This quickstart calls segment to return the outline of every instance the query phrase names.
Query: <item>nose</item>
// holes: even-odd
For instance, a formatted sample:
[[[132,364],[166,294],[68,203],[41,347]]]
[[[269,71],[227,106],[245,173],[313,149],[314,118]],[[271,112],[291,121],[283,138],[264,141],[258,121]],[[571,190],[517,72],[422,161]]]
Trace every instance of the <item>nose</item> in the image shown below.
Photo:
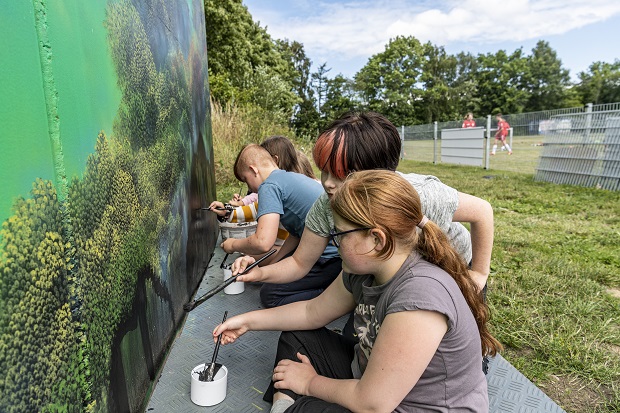
[[[335,188],[336,184],[335,186],[336,181],[334,176],[328,171],[322,171],[321,174],[322,179],[324,188],[327,189],[331,189]]]

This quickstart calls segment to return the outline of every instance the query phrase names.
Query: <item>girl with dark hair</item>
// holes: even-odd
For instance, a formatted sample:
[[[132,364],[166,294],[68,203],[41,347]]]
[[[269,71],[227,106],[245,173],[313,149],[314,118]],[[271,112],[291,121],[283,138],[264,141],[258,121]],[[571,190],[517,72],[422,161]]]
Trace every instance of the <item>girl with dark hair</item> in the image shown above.
[[[303,173],[299,167],[297,153],[297,151],[293,144],[287,137],[281,136],[271,136],[263,141],[260,145],[268,151],[280,169],[287,171],[299,173]]]

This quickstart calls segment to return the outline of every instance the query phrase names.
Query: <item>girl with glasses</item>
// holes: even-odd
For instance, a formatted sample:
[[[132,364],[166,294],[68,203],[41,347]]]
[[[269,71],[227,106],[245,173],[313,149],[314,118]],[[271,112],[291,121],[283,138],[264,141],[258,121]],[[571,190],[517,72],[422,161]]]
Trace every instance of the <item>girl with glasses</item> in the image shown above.
[[[352,173],[330,199],[334,220],[331,236],[338,245],[344,271],[321,295],[311,300],[244,314],[231,318],[213,331],[214,340],[221,332],[223,345],[231,343],[249,330],[282,330],[269,393],[274,393],[273,413],[315,411],[335,412],[376,411],[418,412],[429,411],[488,411],[487,382],[480,367],[483,355],[493,355],[502,347],[487,329],[489,313],[461,255],[454,249],[443,231],[423,214],[419,196],[407,180],[391,171],[366,171]],[[358,343],[322,327],[353,310]]]

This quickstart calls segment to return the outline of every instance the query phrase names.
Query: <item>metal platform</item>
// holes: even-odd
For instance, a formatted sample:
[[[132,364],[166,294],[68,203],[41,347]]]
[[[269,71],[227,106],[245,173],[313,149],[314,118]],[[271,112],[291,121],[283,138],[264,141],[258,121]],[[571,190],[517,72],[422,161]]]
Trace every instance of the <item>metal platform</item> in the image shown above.
[[[211,407],[196,406],[190,399],[190,372],[195,366],[211,360],[214,348],[211,332],[221,320],[225,310],[230,316],[261,308],[258,285],[245,284],[245,292],[237,295],[218,294],[190,312],[181,331],[175,341],[160,375],[146,408],[147,412],[170,413],[198,412],[202,413],[221,412],[250,413],[269,412],[271,405],[261,400],[270,380],[279,332],[249,332],[234,344],[220,347],[217,361],[226,366],[229,371],[227,397],[222,403]],[[498,355],[491,361],[488,377],[490,412],[505,413],[565,412],[499,354]],[[225,254],[220,248],[216,248],[213,258],[196,295],[198,297],[218,285],[223,279],[223,273],[219,266]],[[343,328],[345,317],[331,324],[329,328]]]

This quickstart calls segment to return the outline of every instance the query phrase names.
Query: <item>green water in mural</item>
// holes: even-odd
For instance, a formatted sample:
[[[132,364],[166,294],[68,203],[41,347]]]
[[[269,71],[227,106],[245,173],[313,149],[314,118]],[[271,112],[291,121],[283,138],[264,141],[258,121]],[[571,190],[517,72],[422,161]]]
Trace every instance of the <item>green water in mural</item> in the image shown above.
[[[10,208],[15,198],[20,195],[27,196],[36,177],[47,179],[53,179],[53,171],[51,151],[49,140],[37,41],[32,8],[32,3],[22,2],[6,2],[3,6],[0,15],[0,76],[2,80],[2,92],[0,96],[0,223],[11,215]]]
[[[58,94],[58,113],[63,154],[53,154],[49,136],[35,18],[32,2],[5,2],[0,13],[0,77],[4,80],[0,98],[0,183],[0,223],[12,215],[11,206],[17,196],[27,197],[36,177],[55,180],[52,161],[55,157],[63,161],[68,179],[82,175],[88,155],[93,152],[98,133],[101,129],[110,134],[121,96],[116,84],[116,75],[110,58],[104,25],[106,1],[47,2],[47,29],[52,51],[53,86]]]

